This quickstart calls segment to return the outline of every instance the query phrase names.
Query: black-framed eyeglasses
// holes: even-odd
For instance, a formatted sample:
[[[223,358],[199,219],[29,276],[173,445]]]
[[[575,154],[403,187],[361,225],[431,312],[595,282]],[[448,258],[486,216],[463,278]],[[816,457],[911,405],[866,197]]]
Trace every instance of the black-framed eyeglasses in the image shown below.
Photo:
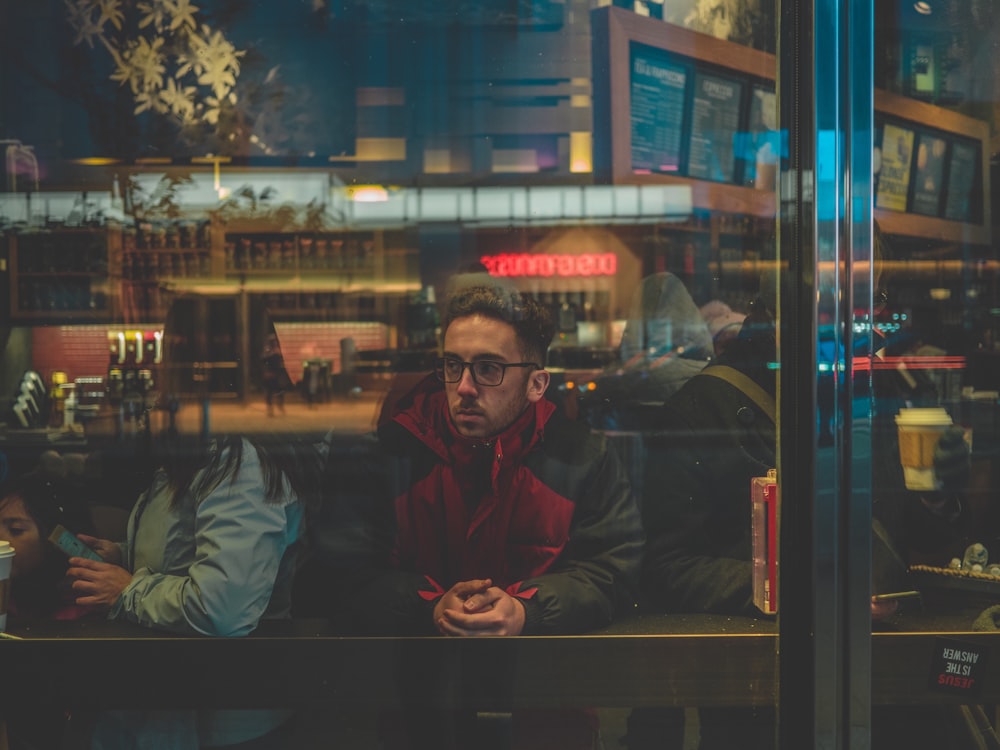
[[[537,369],[542,369],[540,364],[532,362],[505,363],[489,360],[479,360],[472,362],[466,362],[456,358],[448,357],[442,357],[437,360],[435,366],[435,372],[438,378],[446,383],[455,383],[460,381],[466,368],[470,370],[473,380],[477,385],[486,386],[497,386],[502,383],[507,369],[511,367],[531,367]]]

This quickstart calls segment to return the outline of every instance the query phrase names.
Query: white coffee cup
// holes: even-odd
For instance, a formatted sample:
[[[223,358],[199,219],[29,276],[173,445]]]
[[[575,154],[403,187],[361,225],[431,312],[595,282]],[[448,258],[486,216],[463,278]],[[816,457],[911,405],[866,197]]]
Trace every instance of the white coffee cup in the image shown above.
[[[900,460],[904,471],[904,478],[907,488],[913,490],[934,490],[937,486],[933,461],[934,451],[941,436],[952,424],[952,419],[944,408],[906,408],[901,410],[895,419],[898,428]]]
[[[7,541],[0,541],[0,632],[6,631],[7,613],[7,608],[9,597],[12,562],[15,552],[12,546]]]

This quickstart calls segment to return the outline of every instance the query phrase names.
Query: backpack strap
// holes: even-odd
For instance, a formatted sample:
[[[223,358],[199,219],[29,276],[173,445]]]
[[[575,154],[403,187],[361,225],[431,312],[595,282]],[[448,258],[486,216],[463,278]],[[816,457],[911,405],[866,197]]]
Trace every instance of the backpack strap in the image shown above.
[[[699,374],[710,375],[726,381],[749,398],[767,415],[772,422],[776,424],[776,406],[775,399],[753,380],[749,377],[735,368],[725,365],[711,365],[704,368]]]

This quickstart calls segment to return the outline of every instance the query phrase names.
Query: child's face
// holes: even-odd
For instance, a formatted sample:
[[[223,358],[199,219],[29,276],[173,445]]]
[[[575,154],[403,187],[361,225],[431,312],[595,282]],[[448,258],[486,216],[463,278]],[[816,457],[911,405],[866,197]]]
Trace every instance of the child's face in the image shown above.
[[[16,552],[12,562],[12,578],[29,573],[39,566],[43,560],[45,540],[42,539],[37,525],[27,512],[21,499],[15,496],[0,500],[0,541],[8,541]]]

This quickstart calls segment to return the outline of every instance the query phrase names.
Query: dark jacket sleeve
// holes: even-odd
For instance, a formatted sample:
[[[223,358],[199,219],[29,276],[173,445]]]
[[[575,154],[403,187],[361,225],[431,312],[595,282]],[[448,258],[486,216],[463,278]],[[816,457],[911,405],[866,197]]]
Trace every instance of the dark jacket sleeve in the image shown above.
[[[657,432],[648,438],[642,505],[643,522],[648,537],[642,584],[644,608],[654,612],[707,612],[748,615],[760,614],[752,605],[751,480],[774,466],[776,441],[774,425],[756,405],[728,383],[705,376],[696,376],[659,411]]]
[[[331,448],[326,475],[325,501],[310,524],[313,563],[326,580],[328,605],[324,611],[339,632],[355,635],[434,635],[432,612],[436,597],[435,585],[422,574],[391,569],[390,560],[396,532],[396,517],[393,501],[398,489],[409,480],[409,462],[386,451],[375,435],[365,437],[354,436]],[[421,597],[420,592],[427,592],[427,598]]]
[[[639,512],[624,468],[617,454],[602,436],[587,434],[571,436],[556,430],[546,436],[547,447],[542,478],[552,489],[575,501],[574,516],[567,545],[553,567],[547,573],[521,582],[521,591],[537,589],[536,593],[525,601],[526,612],[525,635],[578,633],[609,625],[615,617],[630,614],[635,608],[644,539]]]

